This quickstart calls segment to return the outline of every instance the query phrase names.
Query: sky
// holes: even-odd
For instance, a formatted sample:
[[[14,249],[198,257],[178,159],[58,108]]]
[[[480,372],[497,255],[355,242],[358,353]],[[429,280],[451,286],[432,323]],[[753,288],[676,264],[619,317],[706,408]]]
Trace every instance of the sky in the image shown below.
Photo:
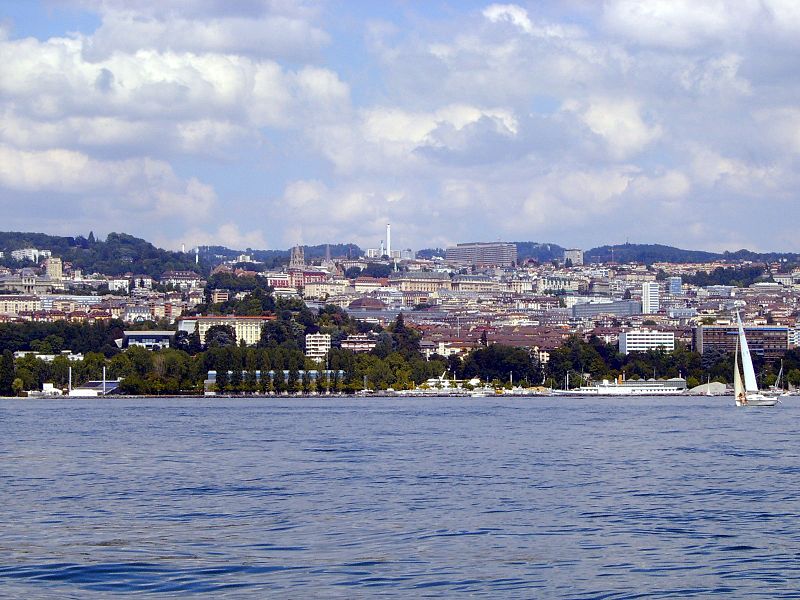
[[[376,248],[391,222],[393,247],[418,249],[471,241],[540,241],[587,249],[604,243],[659,243],[706,250],[798,251],[800,121],[800,4],[795,0],[571,0],[498,3],[463,0],[236,0],[0,0],[0,229],[70,235],[126,231],[167,248],[212,244],[258,249],[341,242]]]

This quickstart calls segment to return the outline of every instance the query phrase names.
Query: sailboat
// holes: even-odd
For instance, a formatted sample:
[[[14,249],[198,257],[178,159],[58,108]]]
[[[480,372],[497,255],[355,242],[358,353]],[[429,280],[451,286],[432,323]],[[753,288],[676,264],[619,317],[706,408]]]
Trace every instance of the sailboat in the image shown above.
[[[766,393],[771,396],[787,396],[791,394],[784,389],[783,382],[783,376],[784,372],[783,361],[781,360],[780,368],[775,382],[769,389]]]
[[[734,395],[736,406],[748,406],[759,407],[776,405],[778,399],[767,397],[759,392],[752,360],[742,322],[737,311],[738,336],[734,367]],[[742,372],[739,368],[739,357],[741,353]]]

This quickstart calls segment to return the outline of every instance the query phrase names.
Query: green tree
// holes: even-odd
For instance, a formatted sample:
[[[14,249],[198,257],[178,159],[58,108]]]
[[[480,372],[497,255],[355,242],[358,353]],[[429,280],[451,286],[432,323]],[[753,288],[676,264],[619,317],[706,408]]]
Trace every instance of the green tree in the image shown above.
[[[229,386],[230,391],[237,393],[242,391],[243,382],[242,371],[238,366],[234,366],[231,372]]]
[[[229,377],[227,367],[225,367],[216,371],[216,392],[221,394],[225,394],[228,390],[229,382]]]
[[[0,359],[0,396],[9,396],[14,395],[13,387],[13,383],[15,379],[15,365],[13,353],[9,350],[5,350]]]
[[[282,368],[274,370],[272,381],[272,386],[276,394],[281,394],[287,390],[287,386],[284,371]]]
[[[258,389],[258,381],[256,371],[253,369],[246,371],[244,380],[243,385],[243,390],[250,394],[255,393]]]
[[[299,370],[295,364],[291,364],[293,365],[289,369],[287,386],[289,391],[292,393],[296,393],[301,391],[301,386],[300,375]]]
[[[471,352],[465,360],[464,369],[464,378],[477,377],[484,381],[498,380],[502,382],[510,381],[512,371],[515,380],[519,381],[523,379],[536,380],[541,380],[539,365],[525,349],[497,344],[493,344],[486,348],[479,348]]]
[[[419,354],[420,350],[420,343],[421,335],[416,330],[406,327],[403,314],[401,311],[390,329],[393,342],[393,348],[408,358]]]
[[[188,353],[193,355],[202,351],[202,345],[200,341],[199,333],[196,331],[189,333],[185,331],[177,331],[175,338],[175,347]]]
[[[205,339],[207,348],[235,346],[237,343],[236,334],[234,328],[228,325],[215,325],[207,329]]]

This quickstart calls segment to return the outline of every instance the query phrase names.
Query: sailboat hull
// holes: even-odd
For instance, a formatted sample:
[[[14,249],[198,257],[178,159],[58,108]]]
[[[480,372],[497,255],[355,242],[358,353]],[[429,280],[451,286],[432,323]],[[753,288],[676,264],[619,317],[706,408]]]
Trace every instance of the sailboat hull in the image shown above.
[[[738,399],[736,401],[736,406],[753,407],[773,407],[778,403],[778,399],[764,396],[760,394],[748,394],[744,402]]]

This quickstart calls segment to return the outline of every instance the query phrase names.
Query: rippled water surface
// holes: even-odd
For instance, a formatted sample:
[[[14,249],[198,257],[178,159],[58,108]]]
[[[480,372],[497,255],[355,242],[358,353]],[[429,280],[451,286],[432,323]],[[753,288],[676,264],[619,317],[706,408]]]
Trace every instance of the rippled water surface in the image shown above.
[[[728,399],[373,399],[0,401],[0,597],[87,598],[129,593],[288,598],[478,596],[495,598],[800,597],[800,399],[791,398],[775,409],[734,409]]]

